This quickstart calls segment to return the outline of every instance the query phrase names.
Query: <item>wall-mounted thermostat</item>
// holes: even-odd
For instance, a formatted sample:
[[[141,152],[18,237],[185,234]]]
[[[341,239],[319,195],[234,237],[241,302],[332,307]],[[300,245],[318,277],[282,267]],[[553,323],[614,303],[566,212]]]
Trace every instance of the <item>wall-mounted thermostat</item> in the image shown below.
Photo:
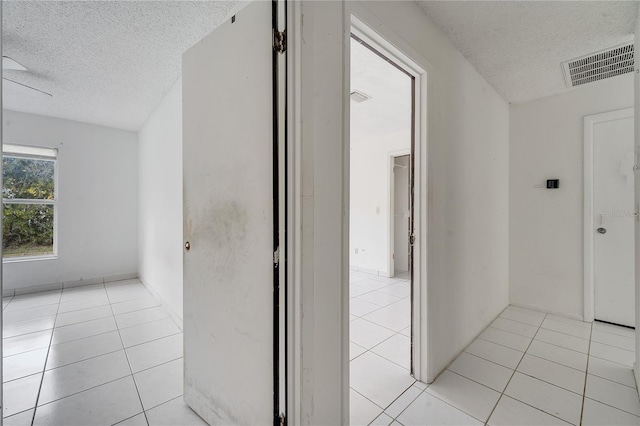
[[[546,188],[549,189],[555,189],[559,188],[559,179],[548,179],[546,182]]]

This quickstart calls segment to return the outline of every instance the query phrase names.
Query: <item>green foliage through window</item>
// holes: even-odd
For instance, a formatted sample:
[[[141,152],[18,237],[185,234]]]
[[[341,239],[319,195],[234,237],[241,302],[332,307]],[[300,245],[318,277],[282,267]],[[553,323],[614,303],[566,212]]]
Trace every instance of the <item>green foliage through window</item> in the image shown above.
[[[54,205],[52,204],[55,199],[55,161],[51,160],[12,156],[4,156],[2,161],[3,189],[3,254],[5,258],[12,257],[50,255],[54,253]],[[44,203],[34,203],[39,199]]]

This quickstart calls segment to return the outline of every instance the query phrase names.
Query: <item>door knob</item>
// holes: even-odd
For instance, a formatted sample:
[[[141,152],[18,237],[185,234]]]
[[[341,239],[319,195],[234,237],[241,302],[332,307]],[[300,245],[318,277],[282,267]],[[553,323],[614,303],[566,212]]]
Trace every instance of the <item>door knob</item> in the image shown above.
[[[190,250],[190,242],[187,241],[185,244],[185,248],[187,252],[188,251]]]
[[[601,234],[605,234],[607,232],[606,228],[603,228],[601,227],[597,229],[597,232]]]

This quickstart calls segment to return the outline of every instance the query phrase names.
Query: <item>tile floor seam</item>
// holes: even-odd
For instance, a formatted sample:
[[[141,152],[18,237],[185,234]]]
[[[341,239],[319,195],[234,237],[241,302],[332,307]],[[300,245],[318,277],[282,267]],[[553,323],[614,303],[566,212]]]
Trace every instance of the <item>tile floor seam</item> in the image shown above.
[[[386,413],[386,408],[383,412],[385,413],[395,421],[416,401],[419,397],[425,393],[429,386],[428,384],[426,389],[421,389],[417,388],[421,391],[420,392],[405,408],[400,411],[396,417],[392,416],[388,413]],[[458,408],[436,397],[431,394],[429,394],[443,402],[458,410],[462,412],[465,412]],[[412,387],[414,387],[413,384]]]
[[[367,352],[371,352],[376,355],[396,365],[397,365],[406,370],[409,371],[410,376],[412,377],[410,367],[409,369],[384,356],[373,351],[375,348],[386,342],[392,338],[398,335],[405,337],[401,332],[395,332],[395,334],[382,341],[369,349],[363,348],[367,350],[364,352],[355,357],[354,360],[362,355]],[[354,342],[354,344],[356,344],[357,345],[358,344]]]
[[[494,361],[475,354],[466,351],[466,350],[470,345],[465,348],[465,349],[447,368],[448,370],[450,366],[456,360],[463,354],[467,354],[491,363],[510,370],[514,370],[512,368],[501,364]],[[525,353],[523,353],[524,357]]]
[[[50,306],[57,305],[60,303],[47,303],[47,304],[32,306],[24,308],[18,308],[12,311],[12,312],[16,312],[23,311],[29,309],[41,308],[46,306]],[[2,310],[4,311],[9,305]]]
[[[584,352],[573,349],[563,346],[558,345],[554,343],[552,343],[542,340],[538,340],[534,339],[534,340],[557,347],[569,350],[578,353],[587,355],[586,354],[585,352]],[[543,330],[551,331],[553,330],[550,330],[545,329]],[[583,339],[581,340],[585,340],[587,339]]]
[[[349,361],[350,362],[351,362],[360,357],[368,352],[372,352],[374,354],[383,358],[386,359],[386,358],[372,351],[372,349],[380,344],[385,342],[390,339],[397,334],[399,334],[399,332],[395,332],[397,333],[391,336],[390,336],[374,346],[370,347],[372,348],[367,348],[357,343],[351,341],[349,342],[357,345],[366,350],[359,354]],[[390,360],[389,360],[387,361],[394,362]]]
[[[596,341],[598,340],[592,340],[593,343],[598,343],[598,344],[607,346],[613,348],[626,351],[629,352],[634,352],[634,351],[618,346],[612,345],[607,343]],[[634,346],[635,345],[635,341],[633,341]],[[629,340],[631,340],[630,338]]]
[[[414,382],[408,387],[399,394],[387,407],[383,409],[383,413],[386,413],[388,416],[395,420],[395,418],[387,413],[385,411],[389,408],[398,400],[409,390],[413,387],[417,380],[414,379]],[[406,409],[413,401],[427,389],[423,389],[415,388],[420,390],[420,393],[404,408]]]
[[[65,344],[79,341],[88,338],[102,335],[110,333],[115,331],[118,329],[114,329],[114,330],[105,331],[105,332],[98,333],[83,337],[71,340],[65,341],[51,345],[49,346],[57,346]],[[55,327],[53,330],[55,333]],[[63,327],[59,327],[58,329],[62,328]],[[62,326],[65,327],[67,326]]]
[[[540,325],[536,331],[534,335],[528,345],[522,356],[513,370],[511,377],[509,379],[505,385],[488,417],[483,423],[487,426],[490,419],[505,393],[517,370],[534,340],[541,327]],[[545,314],[542,323],[545,320],[548,314]]]
[[[116,327],[120,330],[125,330],[129,328],[137,327],[141,325],[150,324],[153,322],[161,321],[166,319],[169,318],[175,323],[169,314],[166,317],[144,322],[142,322],[139,324],[129,325],[125,327],[119,327],[118,324],[118,320],[116,320]],[[128,314],[135,312],[141,312],[139,311],[133,311],[129,312],[125,312]],[[158,306],[154,306],[155,309]],[[119,314],[117,315],[121,315],[123,314]]]
[[[430,388],[426,388],[423,392],[429,393],[429,395],[450,406],[457,410],[482,423],[482,424],[486,423],[466,411],[439,397],[439,396],[427,391]],[[495,390],[488,387],[480,383],[459,374],[451,370],[445,369],[445,370],[457,375],[482,386],[496,392]]]
[[[160,363],[151,367],[146,368],[142,370],[140,370],[134,373],[131,373],[135,376],[137,374],[147,371],[151,369],[165,365],[170,363],[184,358],[184,356],[180,356],[180,357],[172,359],[171,360]]]
[[[177,335],[183,333],[183,331],[179,331],[179,332],[174,333],[164,336],[156,338],[133,345],[126,347],[123,348],[125,349],[129,349],[146,344]]]
[[[42,404],[35,407],[37,409],[51,404],[71,397],[85,392],[114,382],[120,380],[124,379],[128,377],[133,376],[132,374],[126,374],[126,375],[112,379],[106,382],[95,385],[69,394],[55,399]],[[35,410],[34,413],[35,416]]]
[[[30,408],[25,410],[24,410],[17,413],[12,414],[11,416],[3,417],[3,421],[12,417],[20,415],[25,413],[31,410],[34,410],[34,408]]]
[[[574,394],[579,396],[583,396],[584,395],[577,392],[576,392],[548,381],[532,375],[524,372],[522,371],[515,370],[515,372],[517,372],[525,376],[530,377],[534,379],[547,384]],[[517,399],[518,398],[512,397],[513,399]],[[519,401],[522,402],[524,401]]]
[[[96,336],[102,334],[108,333],[114,331],[127,329],[163,320],[171,317],[169,316],[130,326],[124,327],[118,327],[117,321],[115,317],[112,312],[112,315],[99,318],[92,319],[62,326],[52,328],[51,330],[59,329],[63,329],[66,327],[74,326],[80,324],[103,319],[113,317],[116,324],[116,329],[76,339],[71,340],[56,344],[57,345],[79,340],[88,337]],[[10,337],[14,337],[23,336],[29,334],[37,333],[43,331],[50,330],[46,329],[30,333],[27,333]],[[130,312],[140,312],[136,310]]]
[[[472,342],[479,339],[480,340],[498,345],[502,347],[516,351],[521,353],[523,354],[525,353],[517,349],[512,348],[512,347],[501,344],[481,337],[481,335],[490,327],[486,327],[486,328],[482,330],[478,336]],[[467,349],[469,345],[468,344]],[[465,350],[466,352],[466,347]]]
[[[394,304],[405,300],[406,299],[410,297],[411,296],[407,296],[407,297],[400,298],[400,299],[389,304],[390,305],[380,306],[378,305],[368,301],[360,299],[361,301],[374,305],[378,306],[378,308],[368,312],[360,316],[354,314],[349,311],[350,314],[362,319],[365,319],[364,316],[377,312]],[[354,298],[358,298],[363,295],[368,293],[366,293],[359,295],[354,297]],[[372,290],[372,292],[375,291],[379,291],[377,290]]]
[[[557,333],[562,334],[566,336],[569,336],[586,341],[589,340],[582,337],[567,333],[551,329],[546,328],[541,326],[540,328],[545,329],[543,330],[551,331]]]
[[[386,408],[381,407],[380,405],[376,403],[360,392],[356,389],[350,386],[349,388],[360,395],[361,396],[382,410],[383,413],[385,409]],[[377,419],[377,416],[376,417]],[[374,419],[375,421],[375,418]]]
[[[632,369],[632,367],[626,364],[624,364],[608,359],[593,355],[589,355],[590,359],[591,357],[595,358],[622,366],[626,368]]]
[[[70,366],[79,363],[86,361],[92,360],[100,357],[106,355],[112,354],[120,351],[124,351],[124,348],[119,348],[119,349],[103,353],[90,357],[82,359],[66,364],[55,367],[53,367],[47,370],[45,366],[45,372],[57,370],[61,368]]]
[[[140,412],[135,414],[135,415],[128,417],[113,424],[110,426],[116,426],[125,422],[141,414],[144,414],[144,410]]]
[[[149,425],[149,422],[146,414],[146,410],[141,397],[137,382],[136,381],[128,354],[127,354],[125,345],[120,330],[117,326],[117,322],[115,318],[115,313],[113,312],[113,308],[111,304],[110,305],[116,327],[123,349],[131,375],[139,400],[141,408],[143,411],[146,424]],[[108,300],[110,300],[108,293],[107,295]]]
[[[42,368],[42,375],[38,389],[37,395],[34,404],[33,413],[31,421],[32,426],[35,422],[36,415],[39,401],[45,377],[46,372],[46,368],[50,352],[51,352],[51,348],[54,335],[54,332],[52,331],[49,341],[49,344],[47,348],[47,353],[44,364]],[[54,321],[54,326],[53,331],[55,328],[55,323],[57,320],[58,313],[59,311],[60,303],[58,302],[58,307]],[[58,299],[60,302],[62,295],[62,289]]]
[[[503,395],[514,400],[520,403],[538,411],[545,414],[546,415],[553,417],[569,425],[573,424],[563,419],[557,416],[558,415],[551,414],[541,409],[526,402],[520,400],[512,396],[508,395]],[[486,424],[487,426],[488,424],[488,420]]]
[[[617,407],[614,406],[608,403],[600,401],[596,399],[588,397],[585,397],[585,400],[589,399],[588,400],[596,402],[622,412],[632,415],[637,418],[640,419],[640,415],[633,413],[630,412],[624,409]]]
[[[633,353],[635,352],[624,348],[622,348],[604,343],[596,341],[591,342],[590,340],[590,343],[596,343],[600,345],[606,346],[612,348],[627,352]],[[593,355],[596,357],[598,356]]]
[[[401,333],[401,331],[398,331],[391,329],[387,327],[374,322],[363,317],[359,317],[359,319],[361,319],[377,326],[381,327],[394,333]]]
[[[603,377],[600,375],[588,372],[587,371],[587,375],[592,375],[599,378],[600,379],[608,381],[618,385],[624,386],[631,389],[636,390],[636,388],[610,379],[606,377]],[[626,366],[623,366],[629,368],[632,372],[633,370]],[[617,365],[621,365],[622,366],[623,365],[619,364]]]
[[[534,337],[525,336],[520,334],[505,330],[500,329],[492,326],[491,324],[493,324],[493,320],[485,330],[489,328],[514,335],[517,336],[533,340],[536,334],[534,334]],[[537,328],[537,329],[538,330],[540,327]],[[531,326],[534,327],[536,326]]]
[[[527,323],[510,318],[504,317],[503,317],[501,313],[496,319],[500,319],[507,320],[512,322],[516,322],[519,324],[527,325],[527,326],[539,328],[540,327],[538,324],[538,326],[528,323]]]
[[[530,353],[525,353],[525,355],[528,355],[548,362],[568,368],[572,369],[573,370],[581,372],[585,372],[587,370],[583,370],[572,367],[544,357],[540,356]],[[523,374],[527,374],[522,372],[521,372]]]
[[[634,337],[630,337],[623,335],[614,333],[610,331],[596,328],[593,331],[606,334],[612,336],[614,336],[622,338],[629,340],[635,341],[635,334]],[[630,332],[635,329],[629,328],[629,330]]]

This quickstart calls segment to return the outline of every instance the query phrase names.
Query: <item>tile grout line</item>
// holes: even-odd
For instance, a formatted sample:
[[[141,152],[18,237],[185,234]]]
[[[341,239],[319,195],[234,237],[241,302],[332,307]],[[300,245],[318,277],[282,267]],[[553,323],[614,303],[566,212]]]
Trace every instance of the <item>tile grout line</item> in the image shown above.
[[[585,371],[585,378],[584,382],[582,400],[580,418],[580,426],[583,422],[584,411],[584,407],[586,396],[586,390],[588,377],[590,353],[593,331],[593,323],[591,323],[590,337],[589,341],[589,345],[587,355],[587,363]]]
[[[552,343],[541,340],[536,340],[539,342],[545,343],[556,347],[566,349],[577,353],[584,354],[586,353],[569,348]],[[509,346],[489,340],[488,340],[479,336],[475,339],[479,339],[482,340],[514,350],[516,350],[520,352],[519,350]],[[522,336],[520,337],[524,337],[526,336]],[[585,340],[587,339],[582,339]]]
[[[44,403],[39,407],[43,407],[63,400],[80,394],[100,387],[126,378],[132,375],[129,374],[128,373],[127,375],[113,379],[103,383],[92,386],[82,390],[77,391],[65,396]]]
[[[118,332],[121,342],[127,363],[129,367],[129,371],[131,372],[131,377],[134,383],[141,407],[143,411],[146,424],[149,425],[149,423],[144,405],[141,398],[140,392],[138,388],[137,382],[135,379],[127,351],[126,350],[125,346],[120,330],[117,325],[117,322],[115,318],[115,313],[113,313],[113,308],[111,302],[109,305],[112,311],[113,318],[116,323],[116,328]],[[107,290],[107,297],[110,302],[110,300],[109,295]],[[105,289],[106,292],[106,286]]]
[[[377,353],[372,350],[377,347],[386,342],[392,338],[398,335],[405,337],[407,337],[400,332],[396,332],[387,338],[371,347],[372,348],[367,348],[354,342],[350,341],[350,343],[354,343],[366,350],[349,361],[350,363],[368,352],[370,352],[375,355],[380,357],[400,367],[410,372],[410,370],[394,361],[389,359],[384,356]],[[410,377],[414,377],[410,374],[409,372]]]
[[[494,406],[486,420],[483,424],[487,425],[491,417],[495,411],[505,392],[516,373],[518,368],[525,356],[528,350],[535,339],[536,336],[548,314],[546,314],[541,324],[537,329],[536,332],[529,343],[520,360],[514,369],[511,376],[507,382]]]
[[[133,345],[112,351],[107,352],[97,355],[82,359],[52,368],[48,370],[45,368],[44,372],[51,371],[96,358],[139,346],[181,334],[182,332],[176,333],[161,337],[146,341]],[[100,333],[82,338],[69,341],[54,345],[49,345],[49,349],[53,346],[57,346],[69,343],[73,343],[82,340],[98,336],[102,336],[111,333],[117,332],[118,328],[107,332]],[[22,355],[31,352],[41,350],[47,348],[47,346],[43,346],[43,347],[11,355],[5,358]],[[139,371],[136,374],[181,358],[179,357]],[[22,376],[5,382],[8,383],[40,373],[36,372],[34,373],[26,374]],[[152,322],[147,322],[139,325],[148,324]],[[48,329],[53,331],[54,329]]]
[[[42,369],[42,375],[38,389],[38,391],[34,405],[34,409],[33,414],[31,421],[31,425],[33,426],[37,412],[39,399],[41,394],[46,372],[46,367],[51,349],[53,339],[55,330],[55,323],[56,323],[62,296],[62,289],[60,290],[58,306],[57,308],[51,335],[47,349],[47,353],[45,358],[45,362]]]

